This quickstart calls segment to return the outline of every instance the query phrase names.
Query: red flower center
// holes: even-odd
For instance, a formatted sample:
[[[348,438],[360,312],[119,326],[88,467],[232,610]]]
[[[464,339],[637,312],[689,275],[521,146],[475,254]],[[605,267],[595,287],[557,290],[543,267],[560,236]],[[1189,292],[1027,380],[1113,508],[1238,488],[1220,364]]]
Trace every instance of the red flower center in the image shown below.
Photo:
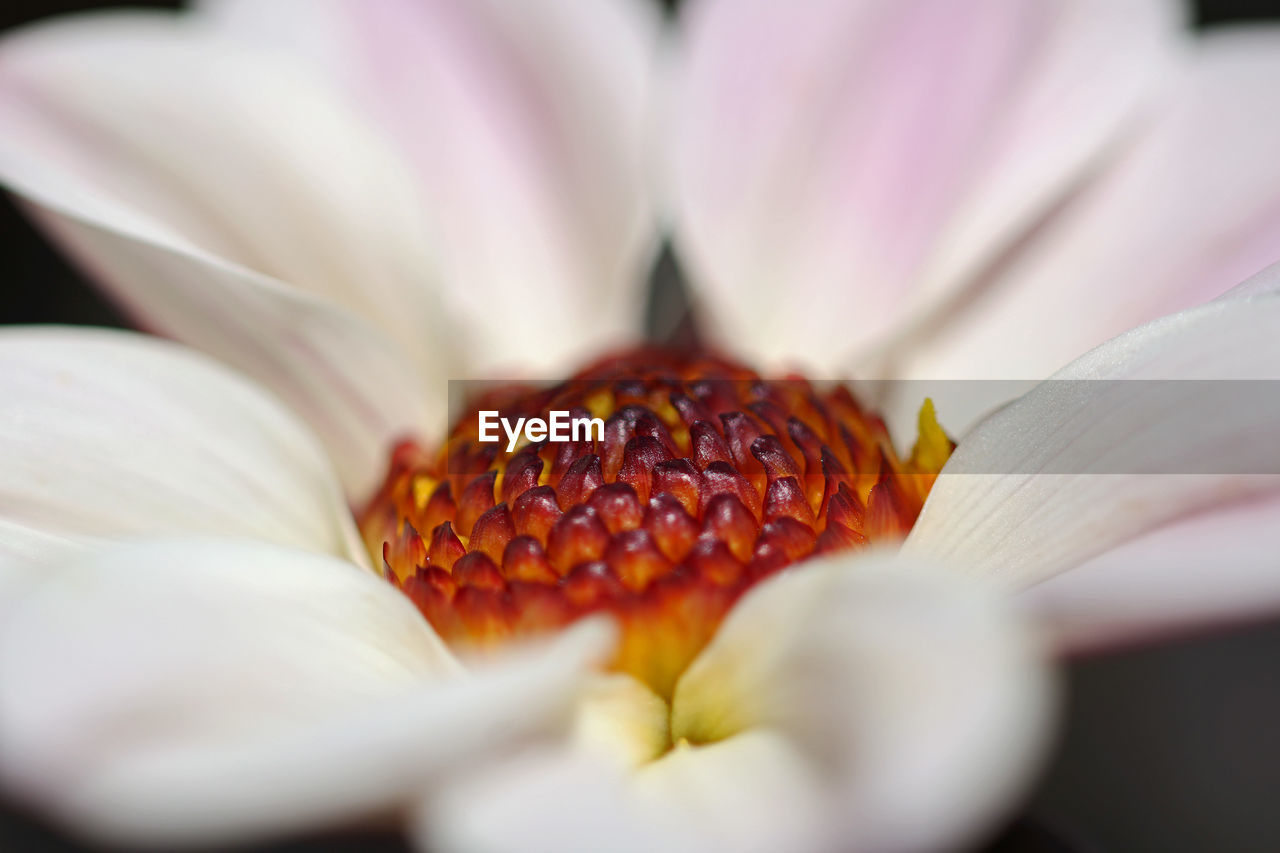
[[[470,406],[441,450],[432,454],[409,442],[395,449],[384,485],[361,516],[361,530],[372,555],[448,643],[460,646],[484,646],[559,628],[586,614],[606,612],[618,618],[623,633],[614,668],[633,674],[668,699],[676,679],[713,633],[730,606],[753,584],[810,556],[899,540],[909,531],[952,445],[938,427],[926,402],[920,438],[908,459],[898,457],[882,420],[862,408],[843,384],[824,390],[799,377],[767,380],[742,366],[708,355],[643,349],[607,359],[552,388],[512,386],[489,392]],[[580,430],[576,440],[524,440],[510,453],[505,433],[495,442],[480,442],[480,411],[495,410],[510,423],[560,412],[603,420],[603,432]]]

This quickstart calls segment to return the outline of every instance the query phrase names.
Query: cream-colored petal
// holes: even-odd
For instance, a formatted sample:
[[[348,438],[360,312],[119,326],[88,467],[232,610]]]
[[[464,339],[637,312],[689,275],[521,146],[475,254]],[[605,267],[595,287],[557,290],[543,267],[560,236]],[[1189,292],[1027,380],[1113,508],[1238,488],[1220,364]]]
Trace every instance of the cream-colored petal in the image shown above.
[[[687,4],[670,155],[678,247],[690,266],[701,315],[723,345],[768,361],[793,360],[845,370],[854,353],[897,333],[967,287],[1107,155],[1173,64],[1182,45],[1177,4],[1163,0],[1057,0],[1028,3],[1017,0],[817,0],[798,4],[707,0]]]
[[[659,25],[657,8],[646,0],[430,0],[383,0],[373,4],[359,0],[214,0],[200,5],[206,16],[237,39],[254,41],[305,60],[388,130],[413,162],[439,238],[447,288],[443,295],[466,333],[462,339],[482,367],[522,372],[559,369],[639,334],[643,308],[643,281],[655,242],[647,159]]]
[[[133,333],[51,327],[13,327],[0,331],[0,483],[0,553],[38,562],[53,559],[67,548],[138,536],[221,535],[251,538],[310,551],[335,554],[367,566],[368,562],[330,461],[315,436],[275,399],[224,367],[176,345]]]
[[[0,46],[0,181],[21,198],[38,221],[144,325],[209,352],[272,388],[314,426],[333,452],[349,491],[360,493],[374,485],[392,440],[442,424],[430,423],[431,382],[449,375],[451,347],[431,284],[435,272],[423,248],[430,236],[406,167],[358,117],[298,70],[161,14],[112,13],[70,19],[9,36]]]
[[[899,378],[1044,378],[1080,353],[1142,322],[1205,302],[1280,258],[1280,131],[1280,28],[1252,27],[1246,30],[1215,32],[1200,41],[1191,64],[1157,116],[1119,160],[999,272],[986,294],[905,345],[895,367]]]
[[[893,851],[961,848],[1011,808],[1041,754],[1048,716],[1049,687],[1033,644],[1005,602],[982,588],[945,575],[925,574],[882,556],[805,563],[747,593],[676,687],[672,720],[676,749],[634,774],[587,750],[531,753],[474,774],[423,805],[418,824],[425,849],[599,851]]]
[[[575,730],[575,741],[602,753],[612,755],[624,766],[638,766],[661,755],[670,742],[669,705],[646,685],[629,675],[618,673],[601,674],[590,682],[580,702]]]
[[[1020,602],[1048,633],[1060,654],[1100,652],[1114,645],[1147,641],[1219,624],[1270,616],[1280,608],[1280,499],[1280,493],[1207,511],[1170,523],[1108,551],[1021,593]]]
[[[566,634],[549,649],[523,653],[464,674],[407,598],[379,579],[334,559],[269,546],[204,540],[178,540],[119,549],[67,566],[16,602],[0,630],[0,774],[11,793],[86,835],[123,844],[220,843],[385,815],[458,767],[538,737],[567,731],[579,681],[609,643],[597,623]]]
[[[1024,396],[987,418],[963,438],[935,485],[903,549],[1020,587],[1038,582],[1182,515],[1216,507],[1246,496],[1280,491],[1280,448],[1274,440],[1280,425],[1280,397],[1272,389],[1280,374],[1280,271],[1277,265],[1220,300],[1146,324],[1091,351]],[[1231,380],[1267,380],[1257,384]]]

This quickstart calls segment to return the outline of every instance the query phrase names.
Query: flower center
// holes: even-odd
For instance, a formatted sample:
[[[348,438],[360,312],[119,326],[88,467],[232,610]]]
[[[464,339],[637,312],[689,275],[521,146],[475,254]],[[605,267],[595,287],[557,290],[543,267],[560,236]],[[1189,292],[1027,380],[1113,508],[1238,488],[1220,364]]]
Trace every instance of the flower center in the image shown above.
[[[559,628],[587,614],[606,612],[617,618],[623,635],[614,665],[669,699],[676,680],[744,591],[768,576],[815,554],[849,550],[904,538],[953,445],[938,427],[928,400],[922,409],[920,438],[906,460],[896,453],[882,419],[862,408],[843,384],[824,390],[799,377],[766,380],[745,367],[706,355],[641,349],[599,362],[568,381],[550,388],[504,387],[473,403],[436,454],[408,442],[395,449],[384,485],[361,515],[361,531],[375,561],[382,560],[386,577],[408,596],[447,642],[460,647],[482,647]],[[523,418],[599,418],[604,429],[562,430],[567,440],[517,438],[482,441],[482,412],[494,412],[510,426]]]

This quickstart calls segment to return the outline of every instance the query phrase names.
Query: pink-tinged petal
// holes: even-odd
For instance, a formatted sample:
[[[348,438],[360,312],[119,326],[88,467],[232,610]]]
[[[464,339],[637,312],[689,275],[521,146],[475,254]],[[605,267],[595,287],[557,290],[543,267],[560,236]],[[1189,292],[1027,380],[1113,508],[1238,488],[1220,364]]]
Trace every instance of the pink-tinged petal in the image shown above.
[[[104,330],[16,327],[0,331],[0,488],[0,554],[40,563],[55,559],[67,546],[99,544],[118,538],[191,534],[246,537],[368,563],[333,468],[317,438],[275,399],[225,367],[175,345],[136,334]]]
[[[203,13],[240,39],[255,40],[311,62],[394,136],[415,165],[438,235],[448,303],[477,344],[472,354],[485,365],[526,371],[557,367],[638,334],[643,305],[642,279],[655,243],[649,189],[648,136],[659,26],[656,6],[644,0],[531,0],[527,2],[452,0],[367,2],[352,0],[259,2],[223,0],[203,4]]]
[[[964,437],[933,488],[903,551],[932,556],[972,573],[993,576],[1015,587],[1029,586],[1178,517],[1280,489],[1280,397],[1273,390],[1280,371],[1280,265],[1219,300],[1145,324],[1084,355],[1027,394],[987,418]]]
[[[839,365],[870,344],[894,334],[976,280],[976,274],[1044,216],[1058,198],[1104,156],[1172,64],[1181,45],[1176,4],[1162,1],[1059,0],[1029,3],[1018,0],[883,0],[859,3],[822,0],[798,4],[704,0],[689,6],[682,62],[675,76],[675,131],[669,153],[679,247],[690,264],[702,316],[722,344],[768,359]]]
[[[424,805],[420,823],[426,849],[524,850],[532,839],[546,839],[539,849],[570,850],[892,851],[938,849],[976,838],[1009,808],[1041,755],[1051,692],[1033,643],[1002,597],[953,577],[923,573],[881,556],[806,564],[756,588],[733,609],[713,641],[680,680],[672,708],[673,750],[635,772],[594,752],[533,753],[475,774]]]
[[[986,293],[937,327],[904,345],[898,376],[950,378],[1043,378],[1078,354],[1146,320],[1202,303],[1280,259],[1280,105],[1280,28],[1259,28],[1211,33],[1196,47],[1193,61],[1165,102],[1160,114],[1108,172],[1079,196],[997,275]]]
[[[10,791],[80,833],[117,844],[165,847],[180,843],[224,843],[387,815],[429,786],[488,753],[507,754],[519,744],[566,732],[580,681],[609,643],[599,624],[586,625],[537,651],[523,651],[464,674],[410,602],[388,584],[341,561],[260,545],[190,540],[132,546],[67,566],[12,606],[0,631],[0,777]]]
[[[1280,495],[1268,495],[1261,499],[1211,510],[1167,525],[1124,544],[1028,590],[1021,594],[1021,604],[1042,624],[1061,653],[1086,653],[1125,643],[1143,641],[1226,622],[1272,616],[1280,606]]]

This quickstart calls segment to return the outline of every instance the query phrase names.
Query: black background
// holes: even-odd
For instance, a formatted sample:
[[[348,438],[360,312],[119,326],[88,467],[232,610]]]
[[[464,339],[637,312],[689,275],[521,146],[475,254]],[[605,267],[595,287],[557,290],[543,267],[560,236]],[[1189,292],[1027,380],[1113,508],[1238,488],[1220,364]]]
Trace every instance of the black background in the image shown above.
[[[1071,663],[1066,668],[1067,701],[1064,726],[1053,762],[1018,824],[995,846],[999,851],[1067,849],[1116,853],[1246,853],[1280,851],[1280,624],[1280,620]],[[7,198],[0,200],[0,323],[59,323],[123,325],[121,318],[21,217]],[[38,822],[0,805],[0,850],[63,850],[71,843]],[[1280,19],[1280,0],[1199,0],[1196,19],[1203,25],[1247,19]],[[50,14],[115,4],[57,0],[0,0],[0,31]],[[402,849],[395,834],[361,834],[298,840],[271,850]],[[177,3],[152,2],[131,5],[173,6]]]

